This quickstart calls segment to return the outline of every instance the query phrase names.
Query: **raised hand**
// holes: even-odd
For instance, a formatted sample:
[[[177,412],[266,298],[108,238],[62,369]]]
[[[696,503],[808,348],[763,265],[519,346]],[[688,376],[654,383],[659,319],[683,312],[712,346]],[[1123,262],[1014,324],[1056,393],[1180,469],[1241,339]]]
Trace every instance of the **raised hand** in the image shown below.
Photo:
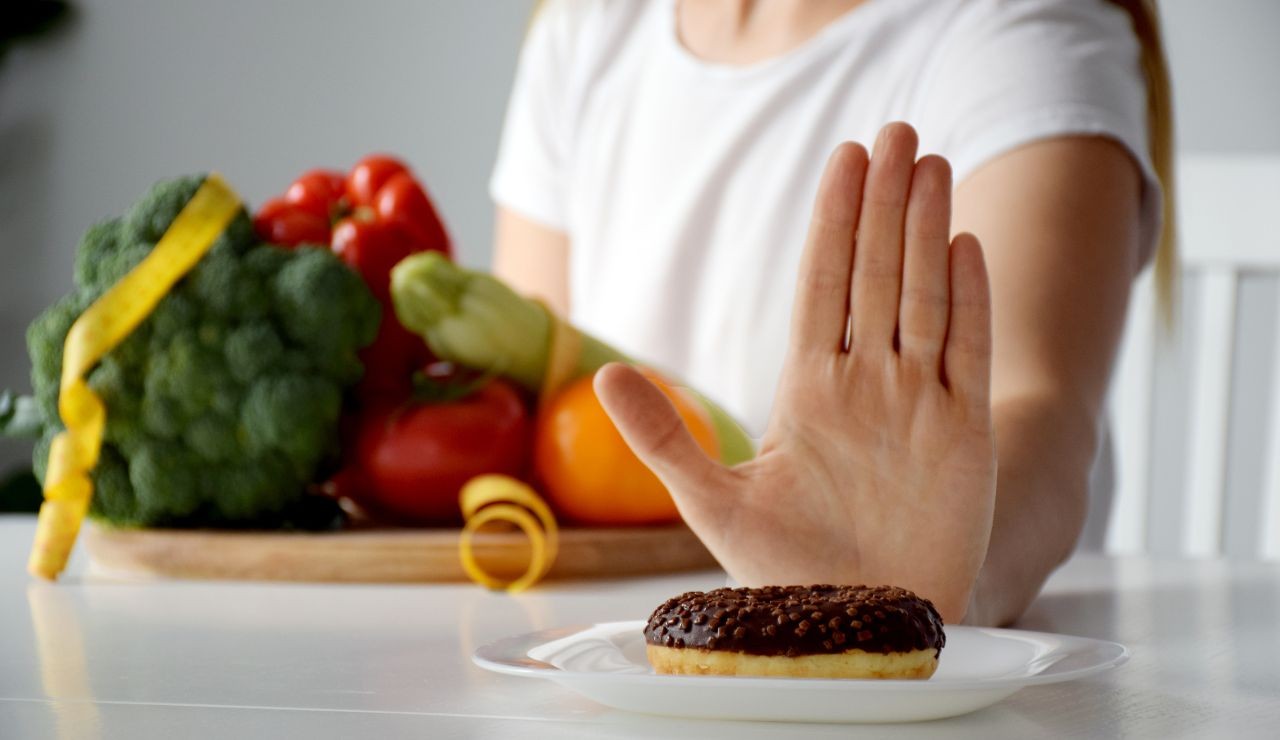
[[[667,399],[632,367],[612,364],[598,372],[594,387],[628,444],[669,488],[684,519],[733,577],[747,585],[811,583],[894,584],[931,598],[949,623],[963,618],[988,547],[995,493],[996,465],[990,404],[991,320],[987,274],[978,240],[967,233],[950,239],[951,174],[947,161],[932,155],[916,161],[916,134],[906,123],[883,128],[871,157],[857,144],[842,144],[833,154],[822,177],[801,264],[788,353],[770,422],[757,459],[729,469],[708,458],[694,442]]]

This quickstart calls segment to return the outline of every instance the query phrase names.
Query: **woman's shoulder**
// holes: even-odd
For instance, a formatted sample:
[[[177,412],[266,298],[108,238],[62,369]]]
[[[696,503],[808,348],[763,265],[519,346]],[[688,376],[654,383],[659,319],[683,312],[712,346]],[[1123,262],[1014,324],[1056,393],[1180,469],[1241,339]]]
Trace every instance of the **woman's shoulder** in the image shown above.
[[[951,2],[953,13],[939,34],[926,64],[925,77],[934,83],[926,86],[934,103],[993,105],[992,112],[1028,105],[1042,107],[1052,104],[1088,103],[1105,108],[1129,108],[1131,100],[1146,102],[1140,60],[1141,48],[1127,11],[1107,0],[964,0]]]
[[[1148,153],[1146,84],[1141,64],[1141,48],[1127,11],[1109,0],[947,0],[952,12],[945,27],[939,29],[923,62],[908,118],[918,125],[923,146],[950,158],[958,181],[991,159],[1026,143],[1060,136],[1086,135],[1111,137],[1126,146],[1148,174],[1152,172]]]
[[[1084,44],[1125,46],[1137,50],[1130,17],[1117,3],[1106,0],[953,0],[935,5],[931,8],[948,16],[945,31],[947,45],[968,51],[977,48],[991,48],[995,53],[1019,47],[1024,53],[1046,56],[1062,54],[1064,47],[1076,47]]]

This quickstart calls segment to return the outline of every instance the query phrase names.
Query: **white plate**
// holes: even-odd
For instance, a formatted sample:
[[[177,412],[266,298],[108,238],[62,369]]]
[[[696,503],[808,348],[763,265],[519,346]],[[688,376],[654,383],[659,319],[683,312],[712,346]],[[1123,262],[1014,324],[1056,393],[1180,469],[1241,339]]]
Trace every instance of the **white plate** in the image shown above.
[[[686,717],[752,720],[830,722],[897,722],[929,720],[960,715],[992,705],[1024,687],[1078,679],[1108,670],[1125,662],[1129,651],[1120,644],[1078,637],[1026,631],[955,626],[946,628],[947,641],[936,674],[928,680],[811,679],[656,675],[646,659],[642,620],[540,631],[505,639],[479,648],[472,659],[481,668],[505,674],[550,679],[603,705],[636,712]]]

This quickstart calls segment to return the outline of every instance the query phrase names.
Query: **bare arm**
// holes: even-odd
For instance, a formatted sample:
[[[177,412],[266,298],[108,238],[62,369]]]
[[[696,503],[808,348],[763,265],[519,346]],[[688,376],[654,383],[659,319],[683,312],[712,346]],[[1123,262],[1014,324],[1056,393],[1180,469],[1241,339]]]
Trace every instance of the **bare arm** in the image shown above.
[[[1071,555],[1086,515],[1088,474],[1097,450],[1109,374],[1122,331],[1130,284],[1137,265],[1140,180],[1136,165],[1119,144],[1101,138],[1065,138],[1034,144],[1002,156],[968,177],[955,193],[953,232],[972,232],[981,238],[991,280],[993,314],[992,407],[998,458],[997,496],[989,548],[966,621],[997,625],[1016,619],[1032,601],[1053,569]]]
[[[1074,546],[1086,512],[1087,478],[1096,450],[1105,394],[1136,263],[1139,186],[1138,169],[1123,149],[1106,139],[1066,138],[1035,144],[1003,156],[969,177],[955,193],[951,233],[973,232],[982,238],[958,237],[947,247],[945,210],[952,205],[946,164],[929,157],[914,166],[915,134],[899,124],[878,143],[874,172],[867,174],[865,150],[844,146],[831,161],[815,211],[778,413],[758,459],[732,470],[720,468],[699,451],[666,401],[636,373],[615,366],[597,378],[597,391],[630,444],[671,489],[683,514],[730,572],[744,582],[897,582],[932,597],[948,619],[1000,624],[1017,618]],[[526,292],[566,309],[566,236],[500,211],[495,271]],[[839,340],[849,316],[856,316],[853,346],[842,351]],[[942,387],[932,369],[945,354],[949,385]],[[917,542],[934,542],[935,561],[923,562]],[[778,490],[796,497],[790,506],[777,507]],[[877,421],[850,427],[849,418]],[[856,268],[852,234],[859,233]]]
[[[820,187],[802,267],[789,352],[768,432],[757,459],[728,470],[705,457],[664,398],[634,371],[614,365],[596,377],[596,391],[629,444],[671,489],[683,516],[732,575],[745,584],[797,582],[882,582],[903,585],[931,598],[947,620],[997,624],[1015,619],[1037,594],[1047,576],[1073,549],[1085,513],[1087,475],[1094,457],[1105,391],[1136,261],[1139,184],[1135,165],[1123,150],[1105,140],[1078,138],[1045,141],[1002,156],[968,178],[952,198],[947,163],[933,156],[914,161],[916,141],[910,127],[893,123],[882,132],[868,168],[865,149],[844,145],[834,154]],[[852,323],[850,344],[841,346],[847,319]]]
[[[505,208],[498,207],[496,213],[493,273],[524,295],[540,299],[562,316],[567,316],[569,307],[568,272],[569,239],[564,233],[525,218]]]

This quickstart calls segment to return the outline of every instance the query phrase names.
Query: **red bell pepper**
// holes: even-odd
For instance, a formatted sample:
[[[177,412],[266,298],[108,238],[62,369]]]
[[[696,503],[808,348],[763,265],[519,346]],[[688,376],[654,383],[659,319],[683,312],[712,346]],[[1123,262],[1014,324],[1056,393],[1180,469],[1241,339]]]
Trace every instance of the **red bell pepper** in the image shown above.
[[[372,155],[361,160],[349,173],[320,169],[308,171],[293,182],[282,196],[267,201],[253,219],[258,236],[271,243],[291,247],[306,243],[327,245],[363,277],[383,306],[384,318],[375,342],[362,353],[366,371],[358,392],[362,397],[386,395],[402,398],[410,392],[413,373],[431,359],[423,339],[403,328],[395,317],[390,297],[390,271],[401,259],[415,252],[436,251],[452,257],[451,242],[427,194],[403,163],[388,156]]]

